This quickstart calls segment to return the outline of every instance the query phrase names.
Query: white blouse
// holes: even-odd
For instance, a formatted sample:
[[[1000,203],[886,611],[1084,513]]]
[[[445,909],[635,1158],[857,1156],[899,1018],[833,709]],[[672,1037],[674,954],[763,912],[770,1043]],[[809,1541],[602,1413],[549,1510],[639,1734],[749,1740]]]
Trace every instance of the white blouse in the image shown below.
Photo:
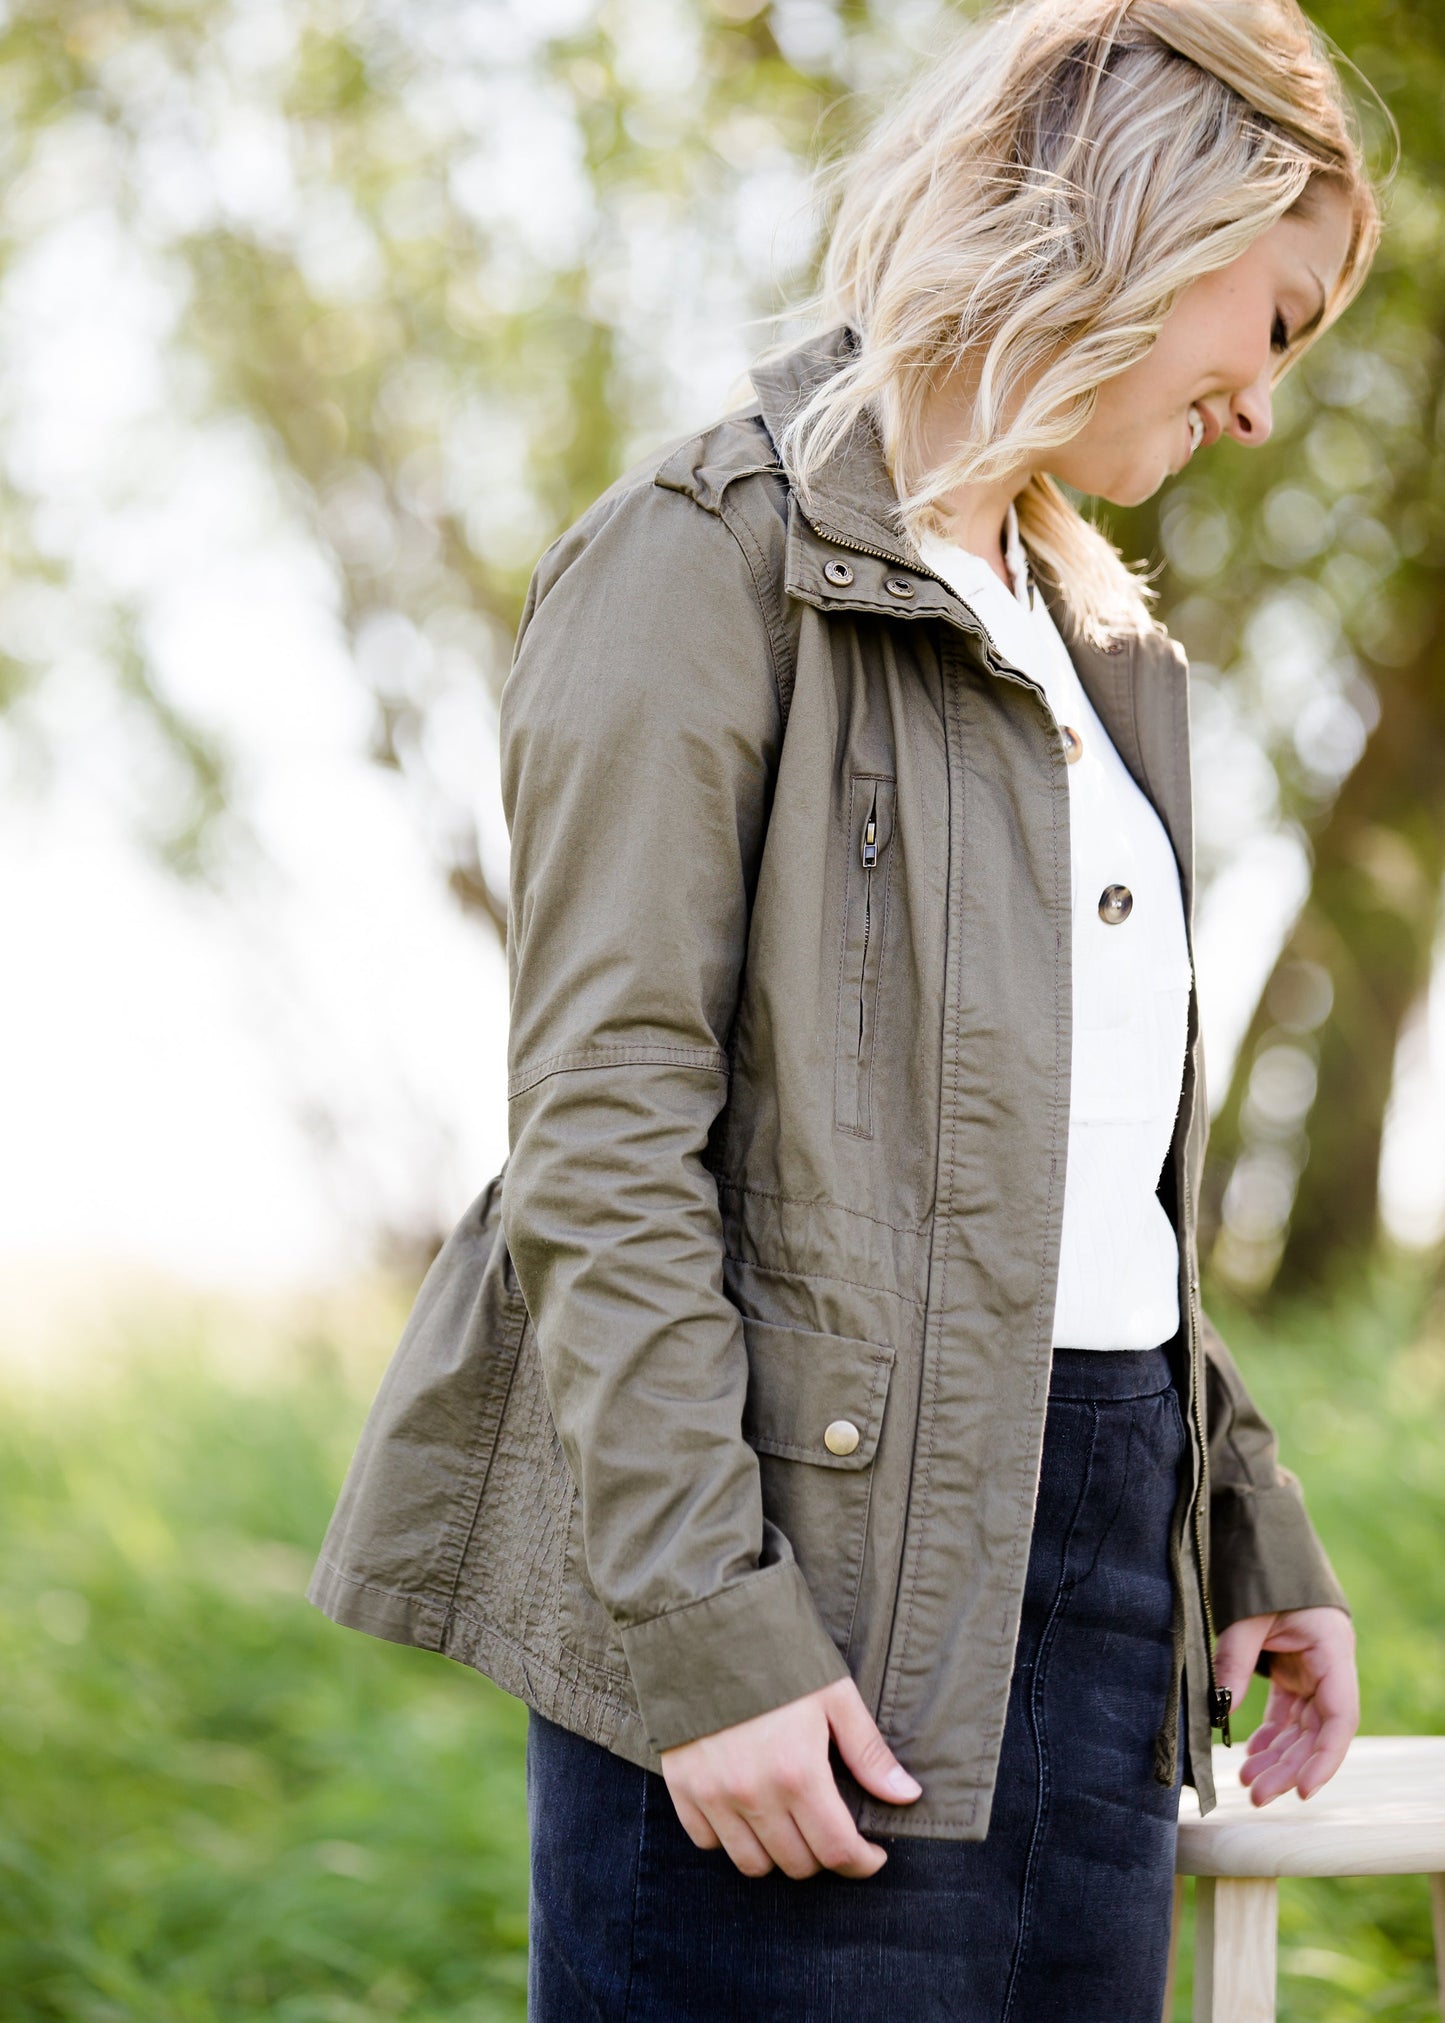
[[[1162,821],[1120,758],[1090,702],[1043,597],[1034,593],[1012,503],[1008,506],[1005,555],[1015,587],[1012,596],[983,557],[932,537],[920,542],[921,559],[975,611],[1002,657],[1039,683],[1070,750],[1074,736],[1081,747],[1068,765],[1073,905],[1071,1103],[1060,1265],[1053,1331],[1054,1346],[1096,1349],[1148,1348],[1169,1341],[1179,1325],[1177,1235],[1156,1192],[1181,1096],[1191,974],[1177,863]],[[1100,905],[1108,888],[1125,888],[1110,904]]]

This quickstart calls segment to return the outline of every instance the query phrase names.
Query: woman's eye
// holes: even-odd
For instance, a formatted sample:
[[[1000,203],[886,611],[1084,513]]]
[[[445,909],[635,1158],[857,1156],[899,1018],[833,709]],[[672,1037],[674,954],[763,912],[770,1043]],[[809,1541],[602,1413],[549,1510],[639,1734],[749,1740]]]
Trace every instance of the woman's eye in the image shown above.
[[[1282,314],[1277,314],[1274,323],[1272,331],[1272,347],[1282,352],[1289,350],[1291,339]]]

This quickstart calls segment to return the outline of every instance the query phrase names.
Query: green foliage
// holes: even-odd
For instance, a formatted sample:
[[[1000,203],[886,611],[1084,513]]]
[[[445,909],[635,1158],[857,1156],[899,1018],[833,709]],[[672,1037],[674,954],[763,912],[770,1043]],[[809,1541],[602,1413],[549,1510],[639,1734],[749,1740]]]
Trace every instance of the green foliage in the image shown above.
[[[340,1632],[300,1598],[362,1408],[332,1371],[316,1364],[272,1392],[241,1394],[202,1369],[142,1359],[115,1382],[50,1399],[7,1397],[0,1443],[0,1618],[7,1664],[0,1692],[0,2012],[9,2022],[126,2023],[339,2023],[390,2016],[495,2023],[524,2015],[526,1878],[521,1706],[446,1660]]]
[[[326,1354],[288,1347],[280,1379],[239,1388],[217,1346],[136,1357],[114,1377],[42,1396],[9,1385],[0,1416],[0,1631],[7,1662],[0,1698],[0,2016],[13,2023],[342,2023],[398,2015],[429,2023],[496,2023],[523,2015],[526,1884],[522,1709],[458,1666],[334,1628],[299,1598],[375,1374],[358,1389]],[[1445,1401],[1445,1307],[1414,1278],[1380,1275],[1357,1284],[1333,1311],[1291,1306],[1268,1326],[1210,1301],[1308,1496],[1357,1615],[1367,1732],[1445,1732],[1445,1486],[1438,1467],[1438,1428]],[[1285,2023],[1424,2022],[1434,2000],[1426,1885],[1406,1878],[1281,1886],[1281,2016]],[[1256,1683],[1241,1728],[1253,1726],[1264,1689]],[[1175,2015],[1189,2014],[1187,1956]]]

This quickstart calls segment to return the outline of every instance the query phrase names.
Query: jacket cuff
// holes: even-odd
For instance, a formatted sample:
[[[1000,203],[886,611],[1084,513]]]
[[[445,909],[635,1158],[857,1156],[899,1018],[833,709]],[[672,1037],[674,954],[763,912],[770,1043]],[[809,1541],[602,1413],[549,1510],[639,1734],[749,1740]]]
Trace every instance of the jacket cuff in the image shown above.
[[[659,1752],[754,1717],[848,1676],[848,1667],[825,1629],[797,1563],[786,1560],[762,1569],[709,1596],[619,1631],[650,1743]]]
[[[1220,1486],[1211,1497],[1210,1588],[1216,1630],[1249,1616],[1315,1606],[1334,1606],[1350,1612],[1344,1593],[1308,1518],[1300,1491],[1292,1482],[1269,1488],[1253,1488],[1240,1485]]]

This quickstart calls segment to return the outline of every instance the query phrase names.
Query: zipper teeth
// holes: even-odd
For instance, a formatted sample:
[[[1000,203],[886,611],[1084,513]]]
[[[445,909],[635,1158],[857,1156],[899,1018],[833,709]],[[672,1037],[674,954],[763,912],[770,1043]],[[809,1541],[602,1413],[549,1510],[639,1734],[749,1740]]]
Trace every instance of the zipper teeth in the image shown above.
[[[865,909],[863,942],[859,976],[859,1014],[857,1059],[862,1061],[865,1014],[868,951],[871,937],[871,889],[874,867],[866,853],[871,846],[876,862],[877,848],[877,792],[875,787],[871,808],[864,824],[862,851],[865,880]]]
[[[1195,1547],[1195,1566],[1206,1631],[1206,1652],[1210,1697],[1211,1727],[1221,1725],[1225,1742],[1229,1742],[1228,1709],[1218,1723],[1214,1718],[1219,1692],[1214,1663],[1215,1628],[1211,1602],[1204,1573],[1203,1507],[1208,1480],[1208,1459],[1202,1432],[1199,1389],[1199,1369],[1200,1353],[1195,1310],[1194,1278],[1191,1270],[1188,1287],[1188,1316],[1190,1355],[1191,1409],[1200,1470],[1193,1500],[1192,1518]],[[1193,1225],[1193,1211],[1186,1152],[1183,1174],[1186,1226]]]
[[[862,1059],[867,975],[866,967],[871,929],[871,893],[872,873],[871,869],[865,871],[865,908],[864,933],[859,982],[859,1018],[858,1059]]]

